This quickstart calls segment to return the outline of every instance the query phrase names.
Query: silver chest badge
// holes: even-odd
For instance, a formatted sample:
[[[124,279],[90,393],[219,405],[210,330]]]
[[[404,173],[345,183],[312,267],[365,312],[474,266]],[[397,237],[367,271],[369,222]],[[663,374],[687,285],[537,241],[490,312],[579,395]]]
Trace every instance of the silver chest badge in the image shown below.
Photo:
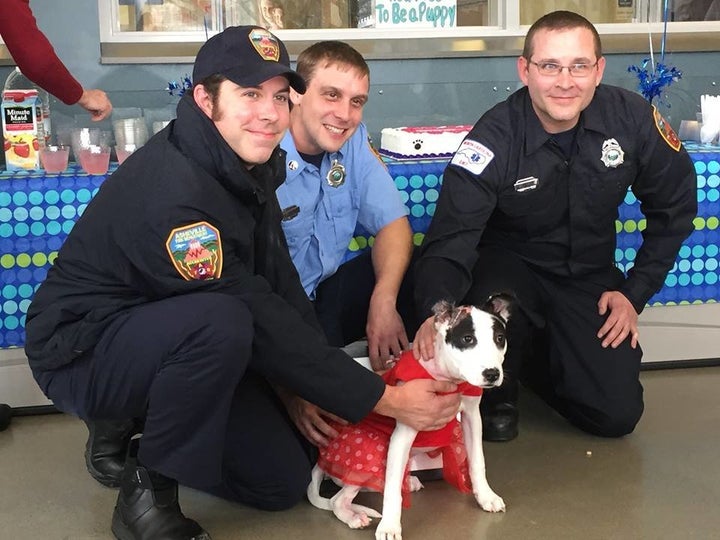
[[[336,188],[340,186],[344,183],[346,175],[345,167],[337,160],[333,160],[331,167],[326,176],[326,180],[330,186]]]
[[[601,160],[605,166],[615,168],[624,162],[624,152],[617,141],[613,138],[603,141]]]
[[[299,165],[297,161],[293,160],[292,160],[288,162],[288,169],[292,171],[295,171],[298,167]]]

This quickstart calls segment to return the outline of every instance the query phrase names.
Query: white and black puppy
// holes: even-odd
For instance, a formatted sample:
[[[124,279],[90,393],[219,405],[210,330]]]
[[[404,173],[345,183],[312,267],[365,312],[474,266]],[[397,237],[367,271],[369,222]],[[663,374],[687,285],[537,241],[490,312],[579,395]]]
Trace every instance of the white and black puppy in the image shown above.
[[[372,518],[382,518],[376,530],[376,540],[402,540],[401,513],[403,494],[421,489],[422,484],[408,473],[408,461],[411,455],[442,451],[445,477],[463,491],[472,491],[479,505],[488,512],[505,511],[505,502],[487,484],[482,443],[482,424],[479,409],[482,389],[501,385],[503,380],[502,365],[506,349],[506,325],[512,300],[507,294],[492,295],[484,306],[455,306],[442,301],[434,306],[436,335],[434,359],[419,362],[412,357],[412,352],[404,354],[393,369],[383,376],[388,384],[399,384],[412,378],[431,378],[458,383],[458,390],[462,395],[460,421],[455,420],[441,430],[419,433],[411,427],[373,413],[358,424],[338,428],[340,435],[322,450],[306,494],[315,507],[332,511],[339,519],[353,528],[361,528],[370,524]],[[370,508],[351,503],[361,488],[383,492],[383,515]],[[329,500],[319,495],[321,480],[327,475],[343,488]]]

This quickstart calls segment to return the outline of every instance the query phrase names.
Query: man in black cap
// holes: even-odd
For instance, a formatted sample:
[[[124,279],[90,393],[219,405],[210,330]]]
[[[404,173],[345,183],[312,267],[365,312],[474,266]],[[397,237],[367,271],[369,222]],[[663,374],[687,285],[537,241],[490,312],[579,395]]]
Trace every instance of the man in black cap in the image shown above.
[[[99,419],[110,423],[136,417],[143,424],[142,437],[130,440],[111,531],[121,540],[206,539],[210,536],[194,521],[183,516],[177,500],[177,484],[182,484],[266,510],[288,509],[305,495],[315,451],[305,435],[328,425],[318,420],[328,417],[357,421],[372,409],[420,429],[435,429],[451,419],[460,405],[457,396],[437,395],[455,388],[451,383],[419,381],[387,388],[380,377],[356,363],[341,350],[327,346],[288,253],[280,225],[281,213],[274,192],[284,177],[285,157],[278,144],[289,124],[288,89],[304,92],[304,81],[290,68],[286,47],[267,30],[256,27],[233,27],[210,39],[199,51],[193,71],[194,87],[179,102],[176,120],[137,151],[105,182],[69,236],[46,280],[38,290],[28,313],[26,353],[38,384],[59,409],[77,415],[94,427]]]

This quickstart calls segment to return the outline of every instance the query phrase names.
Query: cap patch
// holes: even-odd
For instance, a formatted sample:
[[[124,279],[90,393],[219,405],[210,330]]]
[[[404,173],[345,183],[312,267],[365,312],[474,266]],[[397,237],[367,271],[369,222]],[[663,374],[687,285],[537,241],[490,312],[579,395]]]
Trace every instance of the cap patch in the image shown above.
[[[655,106],[653,106],[653,114],[656,126],[662,137],[670,147],[676,151],[679,151],[681,146],[681,142],[669,123],[664,119]]]
[[[182,277],[186,280],[207,280],[216,279],[221,276],[223,259],[220,235],[218,230],[207,222],[203,221],[180,227],[172,230],[166,242],[167,251],[173,264]]]
[[[248,37],[251,43],[261,57],[267,61],[279,61],[280,53],[280,47],[278,41],[273,34],[266,30],[262,29],[254,29],[249,33]]]

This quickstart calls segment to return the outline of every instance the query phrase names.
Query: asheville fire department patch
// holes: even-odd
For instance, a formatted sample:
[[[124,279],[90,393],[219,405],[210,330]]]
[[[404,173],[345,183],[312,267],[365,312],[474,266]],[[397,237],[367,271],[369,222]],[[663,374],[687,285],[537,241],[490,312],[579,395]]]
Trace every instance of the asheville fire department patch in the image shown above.
[[[207,222],[202,221],[181,227],[172,230],[166,242],[166,247],[172,263],[185,280],[209,280],[221,277],[223,259],[221,239],[219,231]]]
[[[280,47],[278,41],[273,34],[266,30],[262,29],[253,29],[248,36],[251,43],[263,60],[270,61],[278,61],[280,56]]]
[[[669,123],[664,119],[655,106],[653,106],[653,114],[656,126],[659,132],[668,145],[676,151],[679,151],[681,146],[681,142]]]

